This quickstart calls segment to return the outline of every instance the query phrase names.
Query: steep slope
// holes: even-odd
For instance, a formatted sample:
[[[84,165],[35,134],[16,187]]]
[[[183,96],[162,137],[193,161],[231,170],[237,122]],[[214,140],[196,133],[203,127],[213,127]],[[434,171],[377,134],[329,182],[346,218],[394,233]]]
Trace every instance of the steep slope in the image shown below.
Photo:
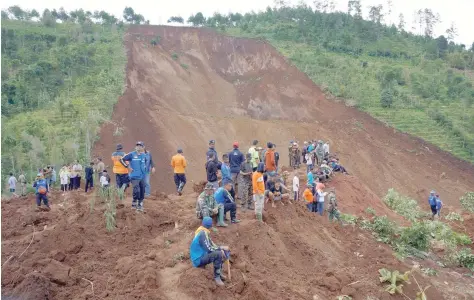
[[[95,152],[107,158],[119,141],[131,150],[136,140],[144,140],[154,155],[159,171],[152,178],[153,188],[168,192],[173,190],[172,176],[169,161],[177,147],[182,147],[189,162],[188,177],[192,180],[201,180],[204,176],[205,154],[208,140],[215,138],[219,155],[229,150],[234,140],[240,141],[242,149],[246,151],[252,140],[257,139],[263,144],[269,141],[276,142],[284,164],[288,162],[286,146],[290,140],[296,139],[300,141],[311,138],[330,140],[332,152],[337,152],[345,166],[375,193],[380,197],[391,187],[424,201],[425,195],[434,187],[448,204],[457,205],[457,200],[466,190],[474,188],[474,166],[461,161],[429,144],[405,134],[399,133],[359,111],[326,99],[319,88],[304,74],[290,64],[272,47],[263,41],[223,36],[206,29],[158,26],[136,26],[130,28],[125,39],[128,54],[127,77],[127,90],[115,108],[113,118],[115,123],[123,126],[123,134],[119,136],[113,134],[117,129],[109,123],[102,128],[101,138],[96,144]],[[159,41],[155,47],[152,41]]]

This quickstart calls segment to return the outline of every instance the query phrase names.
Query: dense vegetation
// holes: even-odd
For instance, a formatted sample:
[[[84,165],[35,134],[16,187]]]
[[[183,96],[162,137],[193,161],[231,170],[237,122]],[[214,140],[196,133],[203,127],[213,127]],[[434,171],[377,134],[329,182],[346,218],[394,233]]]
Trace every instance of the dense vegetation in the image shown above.
[[[447,31],[447,36],[432,37],[434,27],[440,18],[429,9],[418,10],[420,36],[406,31],[402,14],[398,26],[383,24],[384,11],[381,5],[370,7],[370,20],[362,20],[360,0],[348,2],[348,13],[332,12],[328,1],[316,1],[317,10],[303,4],[293,7],[282,5],[257,13],[221,15],[217,13],[207,18],[198,12],[187,20],[195,26],[213,27],[232,35],[264,38],[268,40],[327,92],[389,124],[403,131],[418,136],[463,159],[474,162],[474,75],[474,44],[469,46],[455,44],[456,28],[452,25]],[[172,17],[170,22],[179,22],[178,17]]]
[[[129,8],[124,9],[124,22],[104,12],[91,13],[80,10],[67,13],[62,9],[58,11],[45,10],[41,17],[35,10],[25,11],[15,5],[2,13],[2,39],[1,44],[2,66],[2,96],[1,100],[2,118],[1,153],[3,180],[9,171],[17,173],[21,168],[32,177],[38,168],[51,164],[71,163],[76,159],[89,161],[92,144],[96,139],[100,124],[110,118],[114,105],[123,91],[124,87],[126,56],[122,41],[125,23],[144,23],[144,18]]]

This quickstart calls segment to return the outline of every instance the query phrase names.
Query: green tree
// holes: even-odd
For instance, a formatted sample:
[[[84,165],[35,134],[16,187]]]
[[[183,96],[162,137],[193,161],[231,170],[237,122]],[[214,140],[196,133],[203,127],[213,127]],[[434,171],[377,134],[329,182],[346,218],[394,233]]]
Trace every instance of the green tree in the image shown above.
[[[372,22],[380,24],[382,21],[384,16],[382,12],[383,8],[383,6],[379,4],[380,5],[374,6],[370,6],[369,14],[369,18]]]
[[[3,10],[1,12],[1,19],[4,20],[8,20],[9,18],[8,12],[7,12]]]
[[[393,93],[391,89],[390,88],[386,88],[382,90],[380,98],[380,102],[382,107],[385,108],[389,108],[392,106],[393,102]]]
[[[41,20],[44,25],[48,27],[51,27],[55,25],[56,23],[56,18],[54,17],[49,9],[45,9],[43,12]]]
[[[8,10],[13,17],[18,20],[24,20],[28,14],[27,13],[27,12],[22,9],[17,5],[16,5],[8,7]]]
[[[168,23],[184,23],[184,19],[180,16],[173,16],[169,18],[167,22]]]
[[[125,7],[124,11],[123,12],[123,17],[125,21],[129,23],[133,23],[135,19],[135,13],[132,7]]]
[[[200,12],[199,11],[196,15],[192,15],[188,18],[187,22],[193,24],[193,26],[200,26],[204,24],[206,20],[202,13]]]

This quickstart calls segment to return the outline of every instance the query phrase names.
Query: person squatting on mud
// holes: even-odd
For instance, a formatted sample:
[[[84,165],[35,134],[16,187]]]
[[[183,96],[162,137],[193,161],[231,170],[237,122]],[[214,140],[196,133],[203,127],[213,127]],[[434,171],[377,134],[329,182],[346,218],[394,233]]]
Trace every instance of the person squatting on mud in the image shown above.
[[[133,194],[132,209],[136,209],[139,211],[144,211],[143,204],[145,193],[145,185],[146,163],[146,156],[144,152],[144,143],[139,140],[136,144],[135,151],[130,152],[120,159],[121,164],[125,167],[128,167],[130,171],[130,177],[133,188]],[[127,166],[126,162],[130,162]]]
[[[41,209],[41,201],[46,206],[46,210],[50,211],[50,206],[49,206],[47,194],[49,191],[49,186],[46,179],[45,179],[43,174],[39,173],[36,178],[35,182],[33,184],[33,188],[35,188],[37,210]]]
[[[224,261],[230,259],[230,251],[228,246],[217,246],[210,238],[210,229],[212,226],[212,218],[208,217],[204,217],[201,226],[195,231],[195,235],[190,246],[190,257],[194,267],[200,267],[204,268],[207,264],[213,263],[214,271],[214,280],[218,286],[223,286],[225,278],[222,273],[222,266]]]
[[[185,157],[181,154],[183,154],[183,150],[181,148],[177,149],[177,154],[172,157],[171,161],[171,165],[173,169],[174,173],[174,181],[176,186],[177,192],[178,195],[181,196],[183,190],[186,183],[185,168],[187,167],[187,163]]]
[[[116,148],[116,152],[112,152],[113,172],[116,177],[116,184],[117,188],[122,189],[125,191],[129,185],[130,181],[128,170],[128,166],[129,165],[125,166],[121,163],[121,159],[125,156],[125,153],[122,151],[123,147],[121,144],[117,144]]]
[[[205,217],[210,217],[217,216],[219,211],[218,205],[214,197],[214,188],[211,183],[207,183],[203,191],[198,197],[196,205],[196,214],[199,219],[203,219]]]
[[[226,178],[222,182],[222,186],[215,192],[214,197],[218,205],[219,209],[218,222],[217,226],[222,227],[227,227],[229,224],[224,223],[224,219],[227,212],[230,211],[231,223],[238,223],[241,221],[236,218],[237,207],[233,197],[231,196],[230,192],[232,189],[233,185],[232,181]]]
[[[252,206],[252,173],[253,169],[252,164],[252,154],[247,152],[246,157],[246,161],[242,162],[240,168],[239,185],[238,192],[240,193],[241,205],[242,209],[252,209],[251,204]]]
[[[253,201],[256,203],[254,203],[256,218],[261,222],[263,222],[263,213],[264,203],[265,185],[263,176],[264,170],[264,163],[258,163],[257,171],[252,174]]]

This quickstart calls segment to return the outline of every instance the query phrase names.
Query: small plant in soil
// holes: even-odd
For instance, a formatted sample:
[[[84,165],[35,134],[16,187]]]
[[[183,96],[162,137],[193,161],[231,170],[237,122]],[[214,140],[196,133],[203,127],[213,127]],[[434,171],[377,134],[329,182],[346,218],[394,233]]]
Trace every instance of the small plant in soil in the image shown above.
[[[173,261],[176,262],[181,262],[185,260],[185,256],[184,252],[180,252],[176,254],[173,257]]]
[[[106,229],[110,232],[115,230],[116,226],[116,198],[118,194],[118,189],[114,187],[109,187],[105,188],[100,188],[99,193],[100,198],[105,202],[105,210],[104,214],[106,223]]]
[[[467,192],[465,195],[460,198],[460,201],[462,208],[470,212],[474,212],[474,192]]]
[[[174,53],[170,56],[172,56],[173,60],[178,60],[179,57],[177,53]]]
[[[182,68],[187,70],[189,67],[187,64],[182,63],[180,64]]]
[[[430,286],[423,288],[421,287],[413,274],[414,269],[401,274],[398,270],[390,271],[384,268],[378,270],[381,276],[379,279],[381,283],[387,282],[388,284],[385,290],[392,295],[397,293],[403,295],[406,299],[413,300],[428,300],[425,293]],[[416,294],[416,298],[411,298],[404,293],[402,288],[404,283],[410,284],[409,279],[410,275],[418,286],[418,291]]]
[[[446,215],[445,219],[451,221],[458,221],[462,222],[464,221],[461,215],[455,212],[451,212],[447,215]]]
[[[376,215],[376,211],[371,207],[368,207],[365,211],[367,214],[373,215],[375,216]]]

